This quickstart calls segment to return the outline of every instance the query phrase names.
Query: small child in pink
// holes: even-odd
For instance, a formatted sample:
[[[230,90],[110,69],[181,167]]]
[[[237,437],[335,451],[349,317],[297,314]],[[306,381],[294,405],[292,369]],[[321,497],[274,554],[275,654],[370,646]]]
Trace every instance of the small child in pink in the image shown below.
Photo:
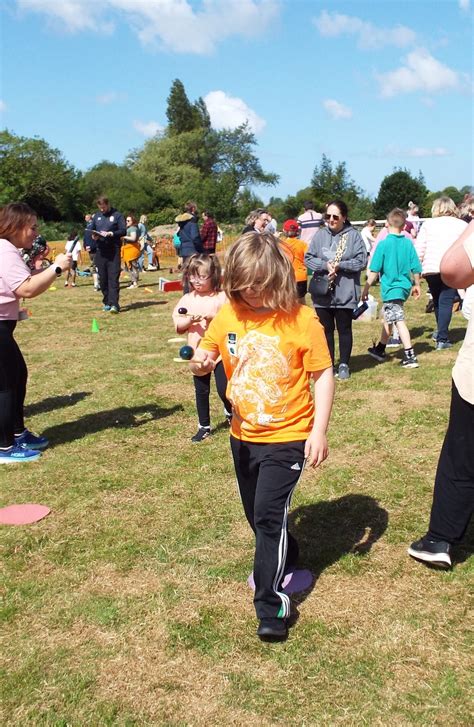
[[[187,342],[192,348],[196,349],[210,323],[227,300],[225,293],[221,289],[221,271],[219,261],[215,255],[195,254],[188,259],[182,281],[188,284],[190,291],[181,298],[175,307],[172,315],[176,332],[180,334],[187,332]],[[192,438],[192,442],[201,442],[211,434],[209,401],[211,373],[201,376],[193,376],[199,425],[198,431]],[[229,424],[232,417],[232,407],[226,396],[227,380],[222,362],[220,358],[214,370],[217,391],[224,405],[225,415]]]

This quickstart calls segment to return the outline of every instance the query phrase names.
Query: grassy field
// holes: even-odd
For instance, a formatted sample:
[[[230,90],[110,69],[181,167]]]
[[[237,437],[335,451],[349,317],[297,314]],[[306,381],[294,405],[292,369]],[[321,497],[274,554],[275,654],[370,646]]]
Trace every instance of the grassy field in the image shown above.
[[[158,292],[158,273],[145,274],[138,290],[121,290],[122,313],[117,317],[101,312],[100,294],[94,293],[90,278],[81,278],[76,289],[57,288],[28,303],[33,317],[17,327],[17,336],[30,368],[26,418],[31,429],[48,436],[52,444],[38,463],[2,468],[1,505],[35,501],[51,506],[51,515],[33,526],[1,528],[2,582],[1,724],[55,726],[109,725],[178,727],[209,725],[472,725],[472,642],[469,638],[469,590],[473,583],[472,530],[452,572],[436,572],[407,557],[406,546],[426,529],[435,467],[447,422],[451,370],[467,322],[457,313],[452,324],[453,349],[436,352],[432,344],[433,316],[424,313],[425,299],[408,303],[408,318],[421,368],[401,371],[396,351],[384,365],[377,365],[364,353],[378,333],[379,323],[356,323],[351,381],[338,383],[330,433],[330,457],[318,472],[306,472],[294,498],[290,525],[301,544],[302,564],[314,573],[314,587],[298,599],[299,618],[285,644],[263,644],[256,639],[252,595],[246,583],[252,562],[253,544],[236,491],[221,407],[213,395],[214,436],[198,446],[189,442],[196,429],[192,381],[186,367],[173,363],[171,310],[178,295]],[[91,333],[92,318],[98,319],[100,333]]]

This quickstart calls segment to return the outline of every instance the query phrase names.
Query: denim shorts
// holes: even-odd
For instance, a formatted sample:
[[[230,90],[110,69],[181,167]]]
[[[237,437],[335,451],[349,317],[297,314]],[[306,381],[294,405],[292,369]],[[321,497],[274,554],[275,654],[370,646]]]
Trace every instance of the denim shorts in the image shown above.
[[[404,311],[403,307],[404,301],[400,300],[388,301],[390,302],[383,303],[382,308],[383,316],[385,321],[390,324],[405,320]]]

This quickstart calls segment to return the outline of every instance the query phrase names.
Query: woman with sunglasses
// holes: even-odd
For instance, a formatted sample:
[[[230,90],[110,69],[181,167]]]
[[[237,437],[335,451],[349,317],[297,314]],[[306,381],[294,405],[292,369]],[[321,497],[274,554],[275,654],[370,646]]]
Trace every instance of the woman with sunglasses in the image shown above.
[[[352,349],[352,313],[360,298],[360,272],[365,268],[367,261],[366,247],[360,233],[353,227],[348,219],[348,208],[343,200],[333,200],[328,204],[325,217],[326,225],[315,233],[305,257],[306,266],[314,272],[309,289],[316,312],[324,329],[329,350],[334,366],[335,358],[335,348],[334,333],[336,327],[338,332],[340,361],[336,375],[342,381],[350,378],[349,362]]]

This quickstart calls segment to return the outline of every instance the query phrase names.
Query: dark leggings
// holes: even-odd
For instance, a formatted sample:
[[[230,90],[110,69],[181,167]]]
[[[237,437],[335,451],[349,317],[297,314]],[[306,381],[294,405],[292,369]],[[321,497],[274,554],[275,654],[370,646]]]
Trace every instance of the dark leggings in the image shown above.
[[[455,296],[457,291],[447,286],[442,280],[440,274],[427,274],[426,279],[430,293],[432,296],[438,331],[437,336],[437,341],[442,342],[448,341],[448,330],[452,315],[452,308]]]
[[[432,508],[428,536],[433,539],[456,543],[462,541],[474,509],[474,405],[462,398],[453,381],[449,423],[440,455],[436,474]]]
[[[199,420],[200,427],[210,427],[210,412],[209,403],[210,391],[211,373],[201,376],[193,376],[195,389],[196,404]],[[222,362],[219,362],[214,369],[214,373],[217,391],[219,396],[223,403],[227,413],[231,414],[232,408],[226,397],[227,380]]]
[[[17,321],[3,319],[0,323],[0,447],[5,448],[14,444],[14,434],[20,434],[25,430],[23,410],[26,391],[27,375],[27,367],[18,345],[13,336]]]
[[[323,327],[332,361],[334,366],[335,354],[334,332],[336,326],[338,331],[339,341],[340,363],[349,364],[353,344],[352,327],[352,309],[340,308],[326,308],[316,307],[316,312]]]

